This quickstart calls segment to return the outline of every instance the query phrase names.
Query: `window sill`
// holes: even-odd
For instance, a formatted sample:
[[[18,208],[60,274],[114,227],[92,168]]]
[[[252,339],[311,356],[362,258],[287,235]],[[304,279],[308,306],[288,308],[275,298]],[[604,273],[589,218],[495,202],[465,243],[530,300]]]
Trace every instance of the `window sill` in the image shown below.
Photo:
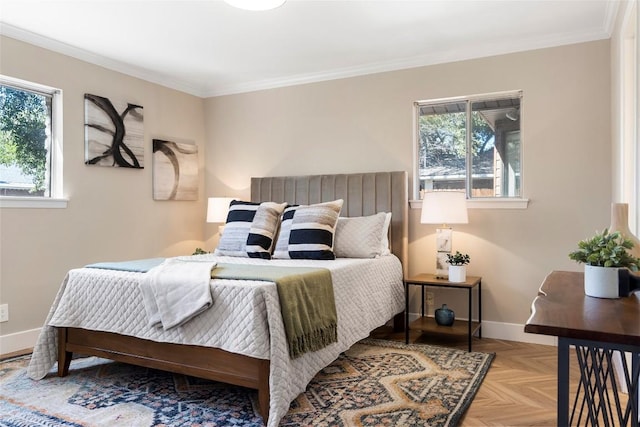
[[[527,209],[529,201],[529,199],[517,198],[492,199],[488,198],[484,199],[477,199],[467,200],[467,205],[468,209]],[[410,209],[421,209],[422,205],[422,200],[410,200]]]
[[[66,208],[68,203],[68,199],[41,197],[35,197],[31,198],[27,197],[16,197],[0,196],[0,208],[28,208],[51,209]]]

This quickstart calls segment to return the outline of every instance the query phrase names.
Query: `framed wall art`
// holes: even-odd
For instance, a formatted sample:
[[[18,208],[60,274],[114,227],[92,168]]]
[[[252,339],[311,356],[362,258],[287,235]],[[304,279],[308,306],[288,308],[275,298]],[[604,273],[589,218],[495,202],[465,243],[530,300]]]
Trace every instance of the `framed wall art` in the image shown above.
[[[153,139],[153,200],[198,200],[198,147],[193,143],[177,142],[158,139]]]
[[[143,106],[125,102],[116,102],[104,97],[85,93],[85,164],[114,167],[121,167],[141,169],[144,167],[144,143]]]

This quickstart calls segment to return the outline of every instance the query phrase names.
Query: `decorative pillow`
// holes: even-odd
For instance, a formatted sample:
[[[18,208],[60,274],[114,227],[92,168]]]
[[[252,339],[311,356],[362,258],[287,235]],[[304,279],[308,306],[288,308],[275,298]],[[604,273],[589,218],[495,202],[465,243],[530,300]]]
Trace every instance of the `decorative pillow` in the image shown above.
[[[379,213],[371,216],[351,217],[342,217],[338,219],[335,234],[334,252],[336,257],[347,258],[374,258],[380,256],[382,251],[383,231],[387,215],[386,213]]]
[[[385,220],[382,231],[381,251],[380,254],[382,256],[387,256],[391,254],[389,238],[389,229],[392,217],[392,213],[387,211],[386,215]]]
[[[226,223],[215,254],[227,256],[246,257],[254,256],[263,258],[265,252],[269,254],[273,237],[277,229],[280,215],[286,204],[279,204],[271,202],[258,203],[233,200],[230,205]]]
[[[284,209],[282,217],[278,236],[273,253],[273,258],[280,259],[290,259],[288,251],[290,232],[294,214],[299,205],[291,205]]]
[[[289,245],[288,250],[290,258],[295,259],[315,259],[330,260],[335,259],[333,248],[334,234],[337,221],[344,201],[340,199],[336,201],[307,206],[301,206],[296,209],[293,217],[289,239]]]
[[[333,250],[333,239],[336,225],[343,203],[342,198],[334,201],[310,205],[292,206],[285,208],[280,229],[273,257],[284,259],[336,259]]]
[[[278,226],[280,222],[280,218],[286,205],[285,203],[279,204],[272,202],[265,202],[260,204],[256,212],[251,225],[247,239],[246,244],[247,253],[249,257],[254,258],[271,259],[271,252]]]

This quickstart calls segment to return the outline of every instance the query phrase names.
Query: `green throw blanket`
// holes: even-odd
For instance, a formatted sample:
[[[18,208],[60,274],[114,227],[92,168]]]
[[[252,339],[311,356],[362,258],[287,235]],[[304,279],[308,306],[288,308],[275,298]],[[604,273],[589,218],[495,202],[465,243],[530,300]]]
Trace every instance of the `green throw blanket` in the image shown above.
[[[337,315],[330,270],[321,268],[291,267],[227,264],[219,263],[212,271],[211,277],[221,279],[234,279],[267,281],[276,283],[279,296],[280,305],[291,358],[295,358],[309,351],[315,351],[337,341]]]

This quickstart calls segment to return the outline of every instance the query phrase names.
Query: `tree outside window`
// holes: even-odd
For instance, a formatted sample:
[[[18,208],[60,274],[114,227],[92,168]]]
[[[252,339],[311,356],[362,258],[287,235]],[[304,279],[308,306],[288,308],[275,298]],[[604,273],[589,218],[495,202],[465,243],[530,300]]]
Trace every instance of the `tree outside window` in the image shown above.
[[[54,93],[49,93],[31,90],[27,88],[6,84],[0,84],[0,196],[39,196],[49,197],[51,193],[51,166],[52,104]]]
[[[521,137],[520,120],[521,92],[463,99],[428,101],[416,103],[418,127],[417,131],[418,149],[417,170],[418,188],[421,194],[425,191],[440,190],[461,190],[466,192],[469,198],[492,198],[521,197]]]

